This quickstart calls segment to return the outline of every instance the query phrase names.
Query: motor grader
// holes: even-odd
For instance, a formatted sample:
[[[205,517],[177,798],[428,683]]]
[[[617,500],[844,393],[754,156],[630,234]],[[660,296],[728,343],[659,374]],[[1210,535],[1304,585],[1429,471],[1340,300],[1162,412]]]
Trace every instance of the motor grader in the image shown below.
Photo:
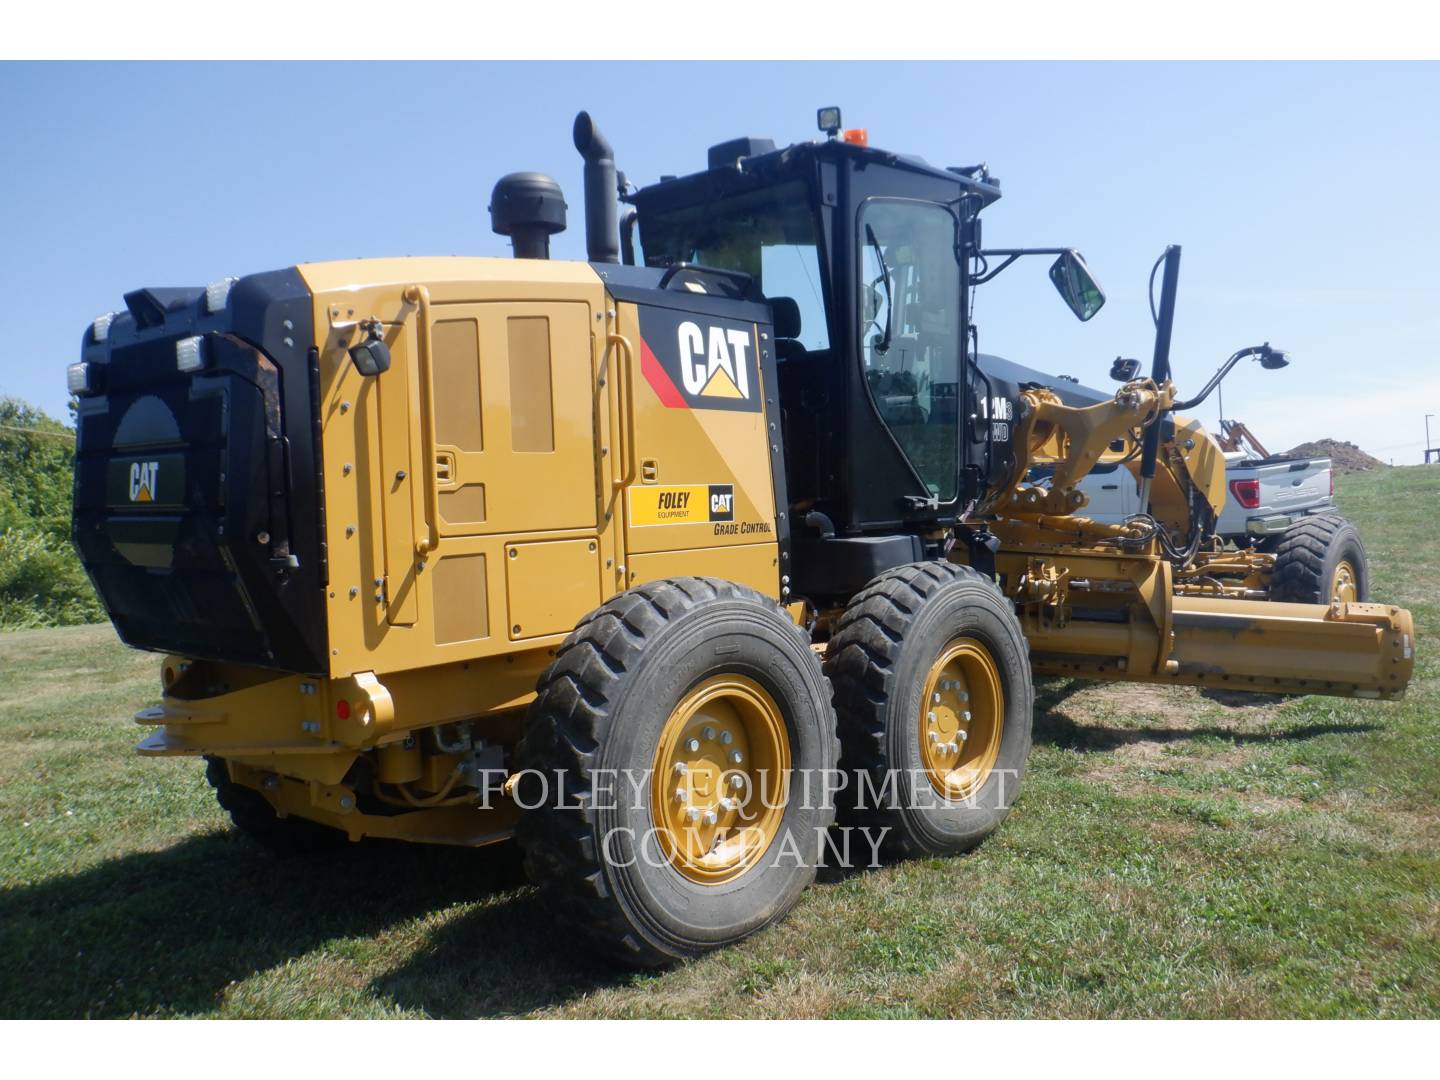
[[[785,915],[845,829],[894,854],[964,852],[997,828],[1019,793],[1031,740],[1034,675],[1391,699],[1405,692],[1415,644],[1409,612],[1340,590],[1324,535],[1291,546],[1304,558],[1222,548],[1211,531],[1224,495],[1224,458],[1177,390],[1168,366],[1180,249],[1164,254],[1152,369],[1118,360],[1113,396],[1078,400],[1068,384],[981,355],[974,307],[985,283],[1019,259],[1043,253],[1060,296],[1083,321],[1105,298],[1076,251],[983,246],[980,215],[1001,191],[986,166],[943,168],[877,148],[822,109],[823,138],[786,147],[750,137],[713,146],[706,169],[634,190],[617,174],[612,149],[584,112],[573,129],[584,164],[587,261],[550,260],[549,238],[566,226],[566,201],[553,179],[517,172],[496,184],[489,213],[515,258],[380,258],[310,264],[187,288],[140,288],[89,328],[68,380],[78,408],[73,540],[122,640],[163,656],[160,704],[139,711],[142,755],[198,757],[235,824],[275,850],[297,853],[367,836],[475,847],[516,837],[542,894],[592,944],[629,964],[660,965],[736,941]],[[1120,462],[1137,477],[1141,512],[1119,525],[1088,521],[1076,483],[1098,462]],[[1310,590],[1310,604],[1271,600],[1279,571]]]

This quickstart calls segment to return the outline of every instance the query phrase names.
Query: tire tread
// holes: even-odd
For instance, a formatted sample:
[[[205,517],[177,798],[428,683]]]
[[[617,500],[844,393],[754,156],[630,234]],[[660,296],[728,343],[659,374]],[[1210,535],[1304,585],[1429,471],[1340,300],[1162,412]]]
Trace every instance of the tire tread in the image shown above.
[[[558,771],[574,782],[560,803],[549,801],[522,814],[516,833],[524,852],[525,870],[553,911],[601,952],[628,965],[654,967],[674,962],[675,956],[639,939],[619,901],[606,885],[601,852],[592,840],[598,823],[591,792],[599,752],[617,718],[612,704],[622,678],[634,668],[647,645],[663,628],[699,607],[723,599],[775,609],[775,602],[750,588],[720,579],[691,576],[642,584],[616,596],[587,617],[565,641],[541,677],[516,758],[517,769],[552,776]],[[819,669],[807,633],[787,620],[798,641]],[[837,737],[831,761],[840,755]]]
[[[825,671],[831,682],[841,743],[840,769],[850,775],[867,774],[873,791],[880,791],[889,770],[886,748],[886,713],[893,691],[893,675],[909,626],[917,610],[938,590],[960,579],[981,582],[1004,599],[993,580],[968,566],[940,561],[903,565],[884,572],[858,592],[838,622],[826,652]],[[910,838],[899,809],[881,805],[858,807],[851,801],[842,811],[847,824],[873,829],[888,828],[883,846],[891,855],[904,858],[923,853],[920,847]]]

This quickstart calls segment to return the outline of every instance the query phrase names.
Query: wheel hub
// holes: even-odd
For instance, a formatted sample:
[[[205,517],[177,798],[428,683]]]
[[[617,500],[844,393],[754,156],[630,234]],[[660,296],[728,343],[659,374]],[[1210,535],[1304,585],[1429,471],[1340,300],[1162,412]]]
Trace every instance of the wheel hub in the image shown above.
[[[959,639],[945,648],[927,673],[919,711],[920,758],[935,791],[949,800],[967,799],[982,786],[997,760],[1005,712],[998,670],[988,651],[973,639]]]
[[[1331,600],[1349,603],[1357,602],[1358,597],[1358,577],[1353,565],[1347,560],[1341,560],[1336,566],[1331,583]]]
[[[653,823],[662,849],[680,875],[701,884],[719,884],[739,876],[753,865],[777,835],[788,794],[790,749],[786,723],[772,697],[754,681],[735,675],[722,675],[706,680],[689,691],[667,720],[655,751],[651,786]]]

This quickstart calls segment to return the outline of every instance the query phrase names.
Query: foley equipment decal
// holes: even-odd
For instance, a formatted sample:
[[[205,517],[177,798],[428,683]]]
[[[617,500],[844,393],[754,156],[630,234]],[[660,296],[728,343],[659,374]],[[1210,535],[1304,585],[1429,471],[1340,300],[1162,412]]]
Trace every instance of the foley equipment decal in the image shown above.
[[[734,516],[734,501],[733,484],[717,485],[652,486],[646,485],[634,486],[629,489],[631,526],[682,524],[698,524],[732,521]]]

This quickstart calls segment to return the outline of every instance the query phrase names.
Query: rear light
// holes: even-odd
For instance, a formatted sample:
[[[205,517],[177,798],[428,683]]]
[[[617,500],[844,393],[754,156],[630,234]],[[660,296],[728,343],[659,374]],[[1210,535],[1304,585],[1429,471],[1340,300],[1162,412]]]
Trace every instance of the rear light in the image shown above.
[[[66,376],[68,389],[71,395],[79,396],[94,392],[97,388],[93,383],[96,374],[93,370],[91,365],[85,362],[78,362],[68,366]]]
[[[1237,479],[1230,481],[1229,486],[1233,497],[1240,506],[1246,509],[1257,509],[1260,504],[1260,495],[1259,491],[1260,483],[1259,479]]]
[[[176,344],[176,368],[181,372],[188,373],[200,370],[205,366],[205,355],[203,338],[197,336],[180,339]]]
[[[225,309],[231,288],[238,279],[234,277],[226,277],[207,286],[205,292],[205,307],[208,314],[215,314]]]

